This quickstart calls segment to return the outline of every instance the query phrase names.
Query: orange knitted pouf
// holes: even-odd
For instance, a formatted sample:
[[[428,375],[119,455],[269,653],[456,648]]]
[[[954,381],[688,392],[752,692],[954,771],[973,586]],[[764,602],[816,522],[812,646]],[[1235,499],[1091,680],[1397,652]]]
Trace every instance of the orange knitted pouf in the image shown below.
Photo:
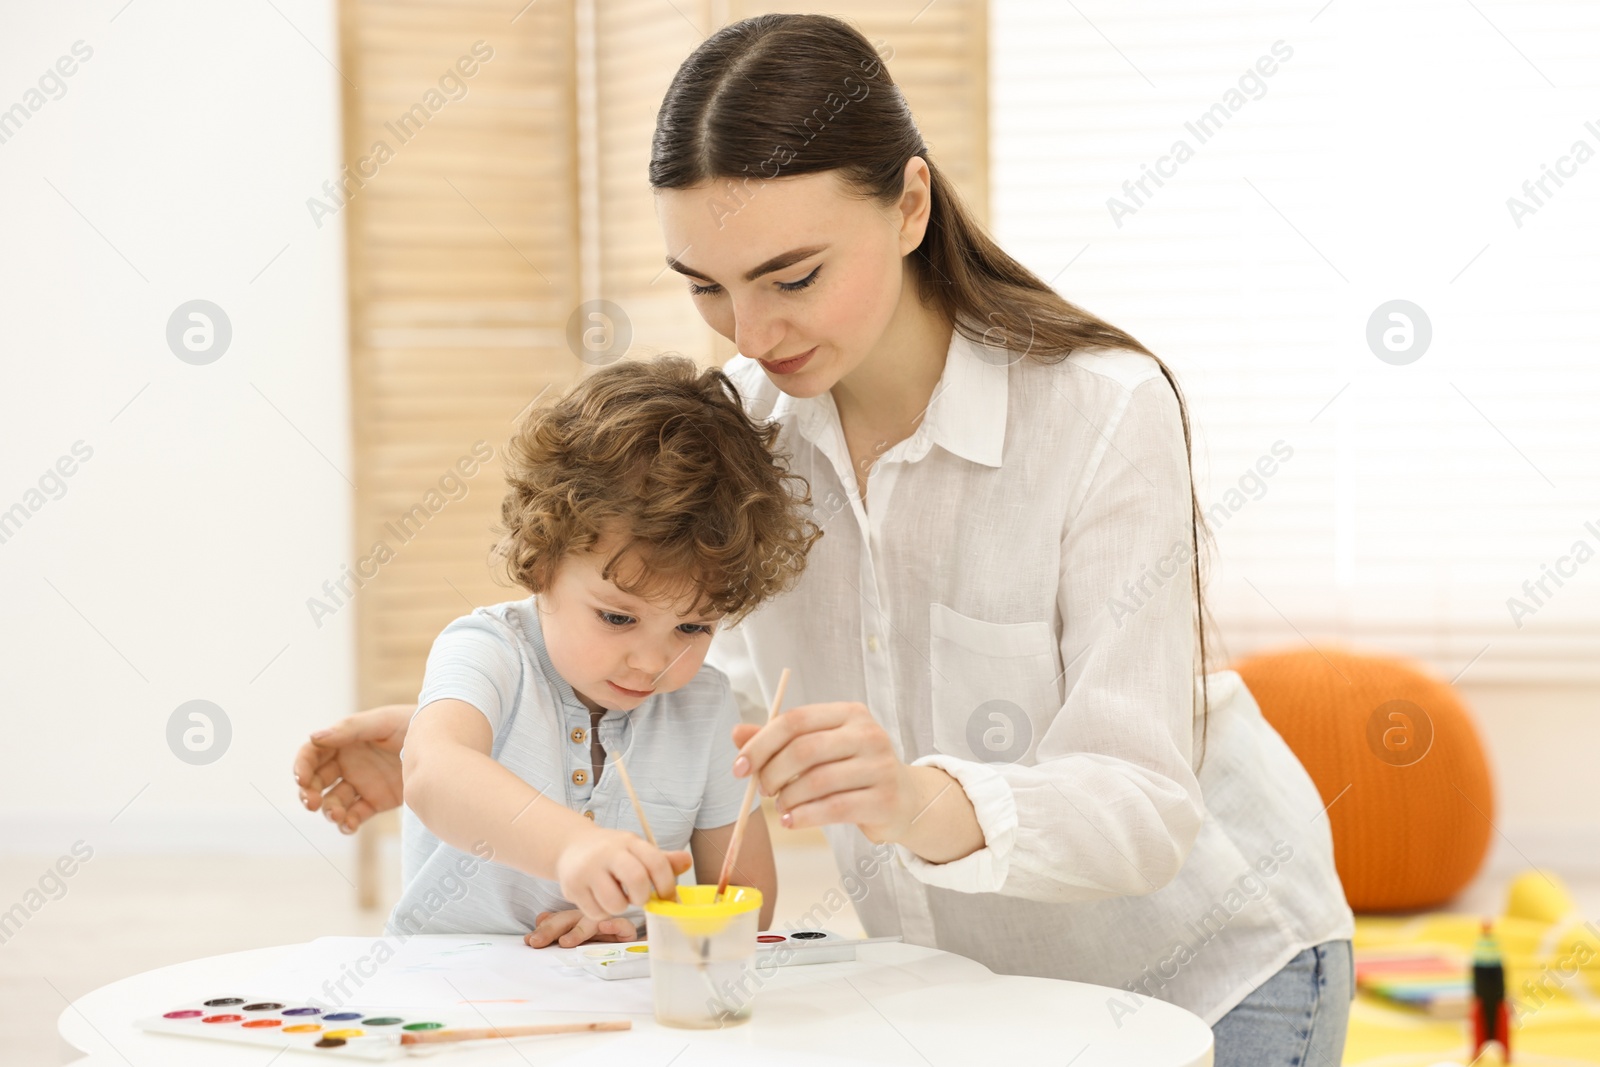
[[[1405,659],[1325,649],[1259,654],[1233,664],[1267,719],[1305,766],[1328,807],[1336,864],[1349,904],[1355,912],[1396,911],[1436,907],[1451,899],[1476,875],[1487,853],[1494,813],[1492,781],[1478,733],[1462,702],[1448,684],[1427,675],[1419,665]]]

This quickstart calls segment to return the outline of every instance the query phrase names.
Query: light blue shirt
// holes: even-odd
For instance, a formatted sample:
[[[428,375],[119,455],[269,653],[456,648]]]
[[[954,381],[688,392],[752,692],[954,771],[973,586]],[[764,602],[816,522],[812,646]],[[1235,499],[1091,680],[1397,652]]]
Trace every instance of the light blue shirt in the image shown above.
[[[597,729],[608,759],[597,787],[592,779],[589,712],[551,663],[534,597],[478,609],[450,623],[433,642],[417,707],[445,698],[462,700],[482,712],[493,730],[492,757],[543,795],[515,818],[531,833],[538,833],[542,813],[552,801],[579,812],[592,811],[596,826],[643,832],[613,762],[620,753],[659,846],[666,850],[687,849],[692,830],[722,827],[737,821],[747,782],[731,775],[737,751],[730,734],[740,715],[726,675],[707,664],[679,691],[653,694],[632,711],[607,710]],[[489,849],[463,850],[441,842],[409,808],[402,809],[402,895],[387,923],[390,933],[522,933],[533,929],[538,912],[576,907],[562,897],[557,884],[484,859]],[[625,912],[642,928],[642,910]]]

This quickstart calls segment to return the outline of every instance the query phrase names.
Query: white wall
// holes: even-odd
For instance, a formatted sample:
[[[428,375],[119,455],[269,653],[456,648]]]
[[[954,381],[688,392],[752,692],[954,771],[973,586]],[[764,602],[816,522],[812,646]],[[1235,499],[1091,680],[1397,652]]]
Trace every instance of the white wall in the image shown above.
[[[1593,754],[1600,735],[1600,688],[1582,685],[1476,685],[1465,679],[1456,687],[1481,727],[1497,791],[1496,834],[1491,838],[1489,864],[1503,870],[1522,870],[1535,864],[1568,873],[1600,874],[1600,814]]]
[[[1545,612],[1523,630],[1508,619],[1504,599],[1576,539],[1595,515],[1597,281],[1600,267],[1592,236],[1600,213],[1600,163],[1589,163],[1519,228],[1506,203],[1581,137],[1596,144],[1592,54],[1600,37],[1600,12],[1591,6],[1532,3],[1476,8],[1423,0],[1397,5],[1302,5],[1280,0],[1216,8],[1159,0],[1133,5],[992,0],[992,216],[999,241],[1066,296],[1140,337],[1174,368],[1190,402],[1199,501],[1207,507],[1282,434],[1304,455],[1245,516],[1218,529],[1219,564],[1206,594],[1234,655],[1319,640],[1329,615],[1344,615],[1352,642],[1420,658],[1451,679],[1481,725],[1498,792],[1491,863],[1600,871],[1600,815],[1593,764],[1600,724],[1594,636],[1600,613],[1600,576],[1586,571],[1553,604],[1573,622],[1564,630]],[[1408,377],[1369,353],[1362,327],[1375,304],[1402,295],[1432,308],[1436,345]],[[1199,140],[1188,124],[1236,88],[1263,56],[1294,52],[1256,85],[1219,133]],[[1195,152],[1129,215],[1112,215],[1112,202],[1182,138]],[[1324,479],[1335,455],[1361,459]],[[1410,433],[1410,447],[1385,448]]]
[[[0,542],[0,634],[6,745],[0,776],[0,850],[59,854],[80,837],[97,850],[245,850],[304,854],[315,846],[348,871],[348,841],[297,807],[288,765],[298,738],[353,706],[353,612],[313,628],[303,602],[349,557],[351,501],[343,231],[312,226],[304,201],[339,170],[339,89],[334,0],[275,0],[275,5],[101,0],[83,5],[8,5],[0,20],[0,109],[37,104],[0,145],[0,368],[0,511],[22,503],[27,519]],[[231,346],[208,366],[180,361],[166,343],[168,316],[196,297],[216,303],[232,322]],[[204,767],[182,762],[167,745],[167,720],[182,702],[214,701],[232,724],[226,754]],[[27,493],[78,442],[92,453],[50,498]],[[75,73],[36,98],[26,95],[81,40]]]

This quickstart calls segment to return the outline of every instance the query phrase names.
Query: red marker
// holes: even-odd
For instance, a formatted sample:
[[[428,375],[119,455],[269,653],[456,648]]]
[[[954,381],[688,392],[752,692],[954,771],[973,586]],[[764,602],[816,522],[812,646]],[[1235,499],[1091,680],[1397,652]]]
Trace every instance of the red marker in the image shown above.
[[[1505,977],[1500,952],[1491,932],[1491,921],[1485,920],[1473,954],[1473,978],[1474,1000],[1472,1013],[1474,1032],[1474,1062],[1492,1045],[1497,1045],[1503,1062],[1509,1064],[1511,1060],[1508,1008],[1505,992]]]

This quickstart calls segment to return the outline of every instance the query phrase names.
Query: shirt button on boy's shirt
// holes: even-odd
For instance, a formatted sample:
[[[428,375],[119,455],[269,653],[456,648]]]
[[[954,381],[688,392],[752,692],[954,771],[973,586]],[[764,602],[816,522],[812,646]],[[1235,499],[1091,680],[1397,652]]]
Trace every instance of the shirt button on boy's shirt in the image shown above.
[[[586,783],[588,779],[587,773],[582,770],[575,770],[572,774],[571,778],[573,783],[580,786]]]
[[[579,727],[574,727],[569,736],[574,743],[583,743],[585,739],[585,732],[583,728]]]
[[[587,810],[582,813],[584,817],[588,819],[593,822],[595,818],[593,811]]]

